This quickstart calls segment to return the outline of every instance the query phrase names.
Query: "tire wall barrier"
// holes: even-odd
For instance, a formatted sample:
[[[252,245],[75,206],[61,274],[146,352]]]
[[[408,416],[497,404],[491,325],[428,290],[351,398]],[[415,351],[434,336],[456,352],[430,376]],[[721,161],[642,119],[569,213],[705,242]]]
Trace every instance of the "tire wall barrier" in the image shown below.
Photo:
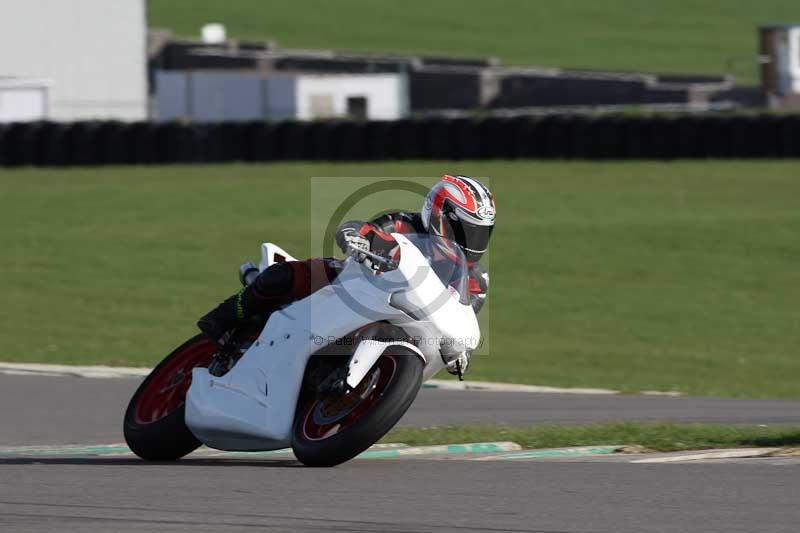
[[[253,162],[304,160],[340,161],[426,159],[598,159],[759,158],[800,158],[800,115],[638,117],[614,116],[553,115],[537,117],[466,119],[407,119],[395,121],[231,122],[205,124],[94,122],[59,123],[49,122],[0,124],[0,166],[82,166],[116,164],[158,164],[244,161]]]

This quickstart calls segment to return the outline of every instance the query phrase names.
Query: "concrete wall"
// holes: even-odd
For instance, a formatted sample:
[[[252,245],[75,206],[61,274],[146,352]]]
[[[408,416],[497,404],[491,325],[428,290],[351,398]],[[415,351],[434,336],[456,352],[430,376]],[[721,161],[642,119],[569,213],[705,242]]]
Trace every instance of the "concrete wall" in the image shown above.
[[[596,105],[605,105],[639,103],[645,103],[647,94],[645,80],[614,80],[610,79],[574,78],[558,75],[551,76],[533,73],[512,74],[502,77],[500,95],[490,103],[491,107],[507,108],[533,106]],[[675,97],[666,101],[676,102],[685,101],[685,94],[683,98]]]
[[[296,78],[293,76],[275,75],[265,80],[266,112],[266,116],[273,120],[293,119],[297,117],[297,101]]]
[[[408,113],[408,94],[405,74],[372,74],[370,75],[298,75],[296,88],[297,118],[304,120],[319,118],[347,116],[347,98],[352,97],[365,97],[367,101],[367,118],[374,120],[395,120],[405,117]],[[318,102],[330,96],[331,113],[314,112],[314,98]]]
[[[464,69],[420,68],[409,72],[410,86],[410,106],[415,111],[422,111],[442,109],[471,109],[483,107],[488,101],[485,94],[483,69],[479,68]]]
[[[178,119],[188,119],[200,122],[260,120],[268,115],[264,92],[264,80],[257,74],[205,71],[192,72],[178,71],[156,71],[155,76],[156,85],[154,118],[159,121],[166,121]]]
[[[4,0],[0,17],[0,76],[49,79],[51,83],[49,119],[56,120],[104,119],[139,120],[147,117],[146,57],[146,23],[145,0]]]
[[[161,122],[175,120],[189,120],[199,122],[239,121],[292,119],[297,117],[296,98],[296,81],[294,76],[275,76],[265,79],[259,74],[240,72],[212,71],[155,71],[154,119]]]
[[[366,98],[366,118],[374,120],[395,120],[408,115],[408,101],[406,77],[398,74],[375,75],[303,75],[280,74],[264,78],[260,74],[244,72],[212,71],[155,71],[155,103],[154,118],[160,121],[187,119],[200,122],[297,119],[304,120],[343,117],[348,115],[347,102],[349,97]]]

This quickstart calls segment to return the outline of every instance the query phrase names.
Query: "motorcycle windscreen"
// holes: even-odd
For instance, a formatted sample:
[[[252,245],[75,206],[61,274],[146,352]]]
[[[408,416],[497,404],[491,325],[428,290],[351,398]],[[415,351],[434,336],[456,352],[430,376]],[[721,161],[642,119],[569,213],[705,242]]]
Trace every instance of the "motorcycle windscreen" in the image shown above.
[[[468,283],[468,263],[463,251],[455,242],[438,236],[427,234],[411,234],[405,236],[418,248],[428,261],[433,271],[448,290],[457,294],[459,302],[465,305],[470,304],[470,297]]]

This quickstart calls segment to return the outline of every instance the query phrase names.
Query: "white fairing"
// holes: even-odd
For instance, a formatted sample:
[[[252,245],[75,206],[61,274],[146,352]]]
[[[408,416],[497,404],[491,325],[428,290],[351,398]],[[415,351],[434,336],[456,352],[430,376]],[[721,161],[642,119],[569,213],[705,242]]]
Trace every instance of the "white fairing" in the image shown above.
[[[361,343],[350,361],[348,384],[355,387],[388,346],[400,344],[418,354],[426,363],[422,379],[428,379],[445,367],[441,356],[476,348],[480,338],[478,323],[471,306],[460,303],[457,295],[452,295],[429,266],[425,258],[410,241],[400,234],[392,234],[403,248],[398,269],[377,276],[350,258],[334,283],[272,314],[258,339],[226,375],[214,378],[205,368],[195,368],[186,403],[186,423],[197,438],[210,447],[228,450],[266,450],[288,447],[291,442],[291,432],[301,385],[309,358],[330,340],[339,339],[370,323],[384,321],[401,327],[416,342]],[[274,245],[265,244],[263,265],[268,265],[275,252],[292,260],[290,256]]]
[[[262,271],[277,262],[296,261],[296,259],[280,247],[272,243],[263,243],[261,249],[261,260],[259,264],[259,271]]]
[[[391,347],[401,346],[419,355],[423,362],[426,360],[421,351],[415,346],[407,342],[384,342],[372,340],[363,340],[358,346],[350,360],[349,365],[349,371],[347,377],[347,383],[351,388],[355,388],[361,381],[385,351]]]

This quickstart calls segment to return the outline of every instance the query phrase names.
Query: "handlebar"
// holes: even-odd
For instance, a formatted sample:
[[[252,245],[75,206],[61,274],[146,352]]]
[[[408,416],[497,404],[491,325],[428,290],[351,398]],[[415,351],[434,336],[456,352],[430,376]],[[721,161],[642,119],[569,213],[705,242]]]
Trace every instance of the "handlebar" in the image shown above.
[[[392,260],[384,257],[376,253],[356,247],[350,243],[347,243],[347,247],[353,252],[358,254],[362,254],[371,259],[378,262],[383,264],[391,269],[395,269],[399,266],[398,262]]]

